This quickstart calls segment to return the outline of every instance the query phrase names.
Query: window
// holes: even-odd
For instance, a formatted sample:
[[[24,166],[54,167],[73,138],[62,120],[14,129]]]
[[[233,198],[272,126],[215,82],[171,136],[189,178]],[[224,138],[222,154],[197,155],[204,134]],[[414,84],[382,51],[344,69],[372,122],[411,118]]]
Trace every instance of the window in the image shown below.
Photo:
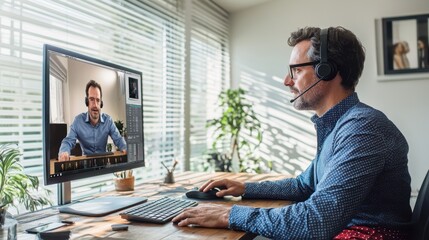
[[[218,117],[221,113],[217,106],[219,93],[229,87],[230,81],[229,37],[228,30],[228,14],[222,9],[211,2],[199,1],[197,0],[192,2],[192,25],[190,49],[191,80],[190,115],[191,127],[190,132],[191,158],[191,169],[200,170],[204,170],[212,166],[208,166],[207,159],[202,158],[202,155],[211,149],[212,141],[212,134],[205,127],[207,120]]]

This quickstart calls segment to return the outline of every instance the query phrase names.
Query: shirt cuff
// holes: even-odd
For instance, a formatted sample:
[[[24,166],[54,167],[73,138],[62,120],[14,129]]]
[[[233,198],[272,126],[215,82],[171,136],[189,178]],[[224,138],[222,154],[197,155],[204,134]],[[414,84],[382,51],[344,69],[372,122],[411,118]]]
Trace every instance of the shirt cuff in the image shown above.
[[[250,182],[245,182],[245,190],[243,196],[242,194],[242,198],[255,198],[254,193],[259,191],[258,190],[257,187],[258,183]]]
[[[229,227],[230,229],[246,231],[246,220],[249,219],[253,208],[245,206],[233,205],[230,212],[229,219]]]

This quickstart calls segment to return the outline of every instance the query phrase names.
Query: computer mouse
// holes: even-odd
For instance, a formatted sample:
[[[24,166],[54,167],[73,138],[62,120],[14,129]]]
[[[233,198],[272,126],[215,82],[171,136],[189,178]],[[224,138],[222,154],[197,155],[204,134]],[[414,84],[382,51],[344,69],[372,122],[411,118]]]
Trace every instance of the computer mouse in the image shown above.
[[[216,196],[216,193],[221,190],[214,188],[206,192],[204,192],[197,190],[193,190],[186,192],[186,196],[189,198],[204,200],[212,200],[217,199],[221,199],[224,197],[220,197]]]

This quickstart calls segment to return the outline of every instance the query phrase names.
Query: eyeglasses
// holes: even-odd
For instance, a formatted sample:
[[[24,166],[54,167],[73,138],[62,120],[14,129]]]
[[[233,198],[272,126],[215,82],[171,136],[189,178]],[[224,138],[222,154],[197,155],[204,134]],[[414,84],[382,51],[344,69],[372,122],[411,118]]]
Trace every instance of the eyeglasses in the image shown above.
[[[100,104],[101,100],[98,98],[90,97],[88,98],[90,102],[95,102],[96,104]]]
[[[291,79],[294,79],[294,74],[298,73],[296,71],[296,69],[297,67],[312,66],[314,67],[318,62],[319,64],[319,61],[310,61],[312,62],[308,62],[297,64],[293,64],[289,65],[289,72]]]

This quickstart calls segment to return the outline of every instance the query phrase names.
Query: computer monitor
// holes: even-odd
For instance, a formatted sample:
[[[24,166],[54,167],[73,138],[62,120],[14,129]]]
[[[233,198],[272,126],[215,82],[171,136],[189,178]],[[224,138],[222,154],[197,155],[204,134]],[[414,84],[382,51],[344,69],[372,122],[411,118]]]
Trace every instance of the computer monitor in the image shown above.
[[[86,178],[144,166],[145,165],[143,123],[142,81],[142,72],[88,56],[72,51],[49,45],[44,45],[43,54],[43,135],[44,179],[45,185],[68,182],[74,180]],[[91,106],[97,99],[88,98],[86,88],[90,80],[96,81],[101,88],[100,111],[93,112]],[[92,127],[84,127],[89,130],[85,136],[79,136],[83,126],[90,123],[88,121],[93,113],[98,115],[102,122]],[[58,157],[60,149],[66,149],[70,157],[68,161],[59,161]],[[112,135],[112,130],[108,134],[104,130],[109,130],[108,120],[110,116],[116,132]],[[63,148],[62,144],[67,136],[68,145]],[[123,126],[121,133],[115,126]],[[101,141],[92,144],[92,138]],[[75,122],[77,118],[82,118],[80,122]],[[77,141],[72,140],[77,137]]]

